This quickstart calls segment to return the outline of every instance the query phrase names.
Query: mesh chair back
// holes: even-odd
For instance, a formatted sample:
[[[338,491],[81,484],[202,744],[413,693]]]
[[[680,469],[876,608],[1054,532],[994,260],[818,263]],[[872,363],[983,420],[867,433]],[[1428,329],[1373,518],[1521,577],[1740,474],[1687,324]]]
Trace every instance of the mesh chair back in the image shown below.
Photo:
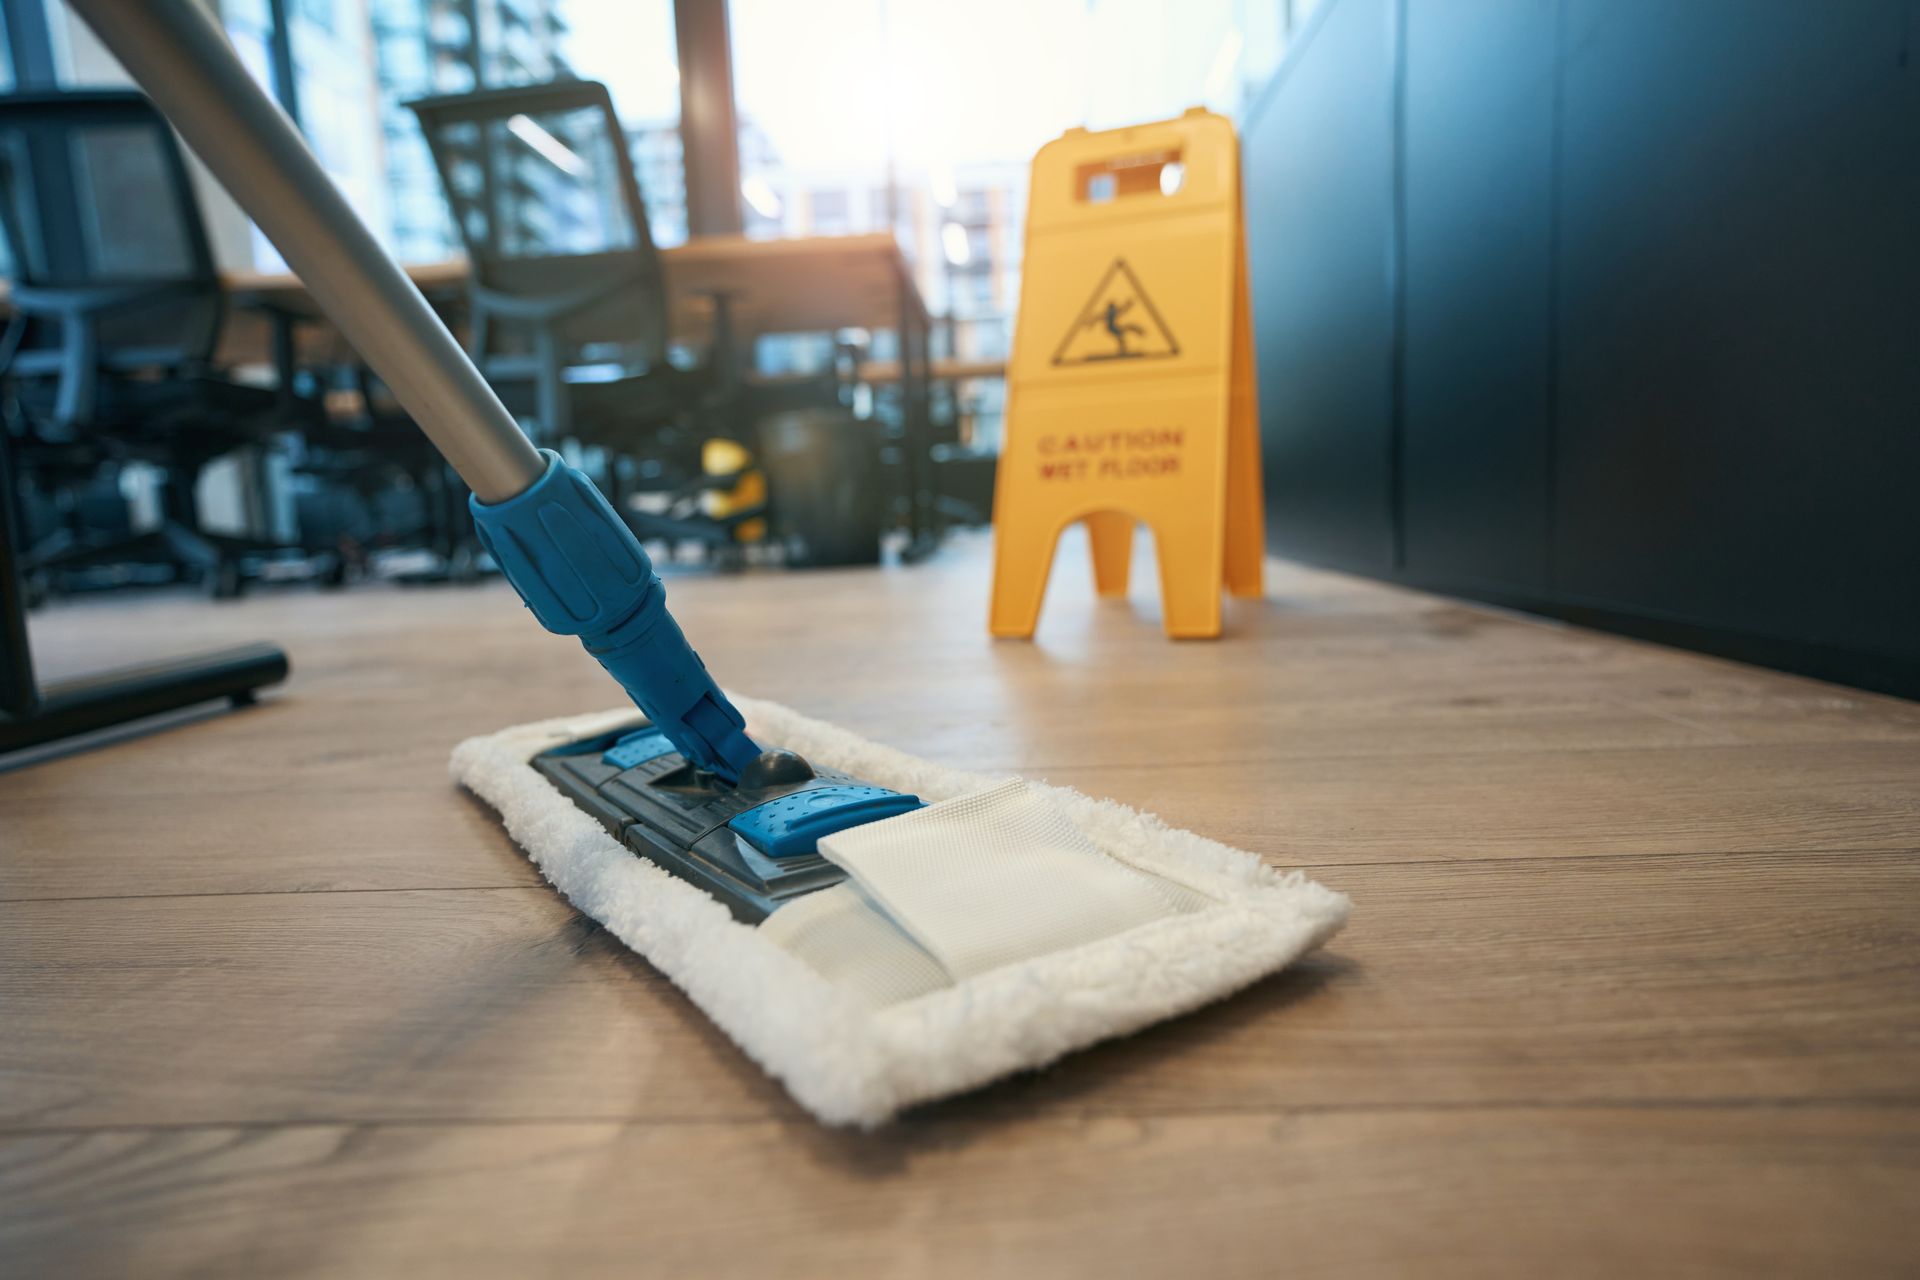
[[[652,365],[666,358],[667,320],[663,273],[626,141],[605,86],[593,81],[561,81],[421,100],[408,104],[420,120],[474,273],[475,347],[482,357],[529,340],[527,331],[545,325],[572,352],[602,344],[622,348]]]
[[[116,90],[33,93],[0,97],[0,207],[13,275],[13,305],[23,328],[14,369],[24,374],[64,371],[82,354],[94,370],[189,366],[210,360],[221,322],[222,296],[205,229],[180,147],[163,118],[141,93]]]

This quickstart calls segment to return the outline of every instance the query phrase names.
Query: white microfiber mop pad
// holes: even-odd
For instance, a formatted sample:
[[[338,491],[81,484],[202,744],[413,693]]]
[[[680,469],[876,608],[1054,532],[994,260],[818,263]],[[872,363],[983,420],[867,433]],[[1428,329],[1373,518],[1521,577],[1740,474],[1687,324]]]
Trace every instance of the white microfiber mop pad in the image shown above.
[[[511,728],[461,743],[452,756],[451,775],[498,810],[511,836],[564,896],[661,970],[806,1108],[827,1123],[875,1126],[910,1104],[960,1092],[1218,1000],[1320,945],[1345,922],[1348,900],[1297,873],[1280,874],[1255,857],[1117,804],[1037,783],[1008,783],[920,760],[771,703],[731,695],[756,740],[877,784],[921,796],[931,808],[828,837],[821,851],[848,870],[849,882],[783,908],[758,927],[741,924],[717,901],[626,849],[528,764],[540,751],[637,720],[632,707]],[[967,854],[947,893],[924,893],[944,848]]]

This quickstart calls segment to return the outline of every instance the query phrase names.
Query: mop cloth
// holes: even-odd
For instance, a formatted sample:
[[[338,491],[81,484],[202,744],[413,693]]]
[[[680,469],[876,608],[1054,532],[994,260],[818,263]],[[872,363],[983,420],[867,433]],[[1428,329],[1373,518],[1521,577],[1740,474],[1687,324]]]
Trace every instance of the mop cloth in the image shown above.
[[[451,776],[498,810],[511,837],[567,899],[663,972],[805,1108],[827,1124],[879,1125],[908,1105],[964,1091],[1215,1001],[1284,966],[1336,933],[1349,911],[1346,898],[1303,877],[1116,803],[1037,783],[994,779],[920,760],[775,704],[731,695],[756,741],[795,750],[811,761],[925,800],[929,807],[822,838],[819,852],[848,872],[846,882],[790,903],[756,926],[738,922],[721,902],[628,850],[528,763],[543,750],[638,721],[633,708],[526,724],[462,742],[451,757]]]

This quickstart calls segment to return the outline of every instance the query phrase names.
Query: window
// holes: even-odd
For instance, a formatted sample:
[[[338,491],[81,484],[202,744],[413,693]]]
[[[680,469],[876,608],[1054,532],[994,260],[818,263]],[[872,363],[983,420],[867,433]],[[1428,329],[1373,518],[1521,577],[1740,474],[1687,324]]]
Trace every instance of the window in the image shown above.
[[[342,0],[288,0],[300,127],[324,165],[376,233],[403,262],[440,261],[458,252],[458,237],[418,122],[404,104],[416,98],[577,76],[606,82],[628,134],[656,239],[669,245],[684,239],[684,195],[679,171],[677,71],[669,0],[365,0],[364,6]],[[272,87],[272,13],[266,0],[223,0],[219,11],[239,54],[261,83]],[[537,234],[571,237],[584,214],[564,209]],[[270,245],[256,235],[255,259],[264,268],[280,264]]]
[[[925,0],[730,0],[743,188],[806,194],[783,204],[777,216],[746,216],[750,235],[836,234],[850,230],[894,230],[931,308],[956,315],[955,348],[977,358],[1004,356],[1017,300],[1029,162],[1039,147],[1073,125],[1100,128],[1169,117],[1197,104],[1236,114],[1276,64],[1285,33],[1284,0],[978,0],[966,5]]]
[[[813,233],[826,235],[843,234],[851,229],[850,221],[852,204],[849,192],[844,189],[824,189],[810,192],[809,213],[810,229]]]

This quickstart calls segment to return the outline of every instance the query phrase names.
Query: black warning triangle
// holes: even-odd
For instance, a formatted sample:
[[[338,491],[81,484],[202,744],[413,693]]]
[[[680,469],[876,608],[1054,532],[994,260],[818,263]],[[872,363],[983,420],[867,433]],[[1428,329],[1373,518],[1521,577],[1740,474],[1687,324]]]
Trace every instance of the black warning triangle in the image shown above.
[[[1178,356],[1180,347],[1126,261],[1118,258],[1110,266],[1054,353],[1052,363],[1057,366]]]

